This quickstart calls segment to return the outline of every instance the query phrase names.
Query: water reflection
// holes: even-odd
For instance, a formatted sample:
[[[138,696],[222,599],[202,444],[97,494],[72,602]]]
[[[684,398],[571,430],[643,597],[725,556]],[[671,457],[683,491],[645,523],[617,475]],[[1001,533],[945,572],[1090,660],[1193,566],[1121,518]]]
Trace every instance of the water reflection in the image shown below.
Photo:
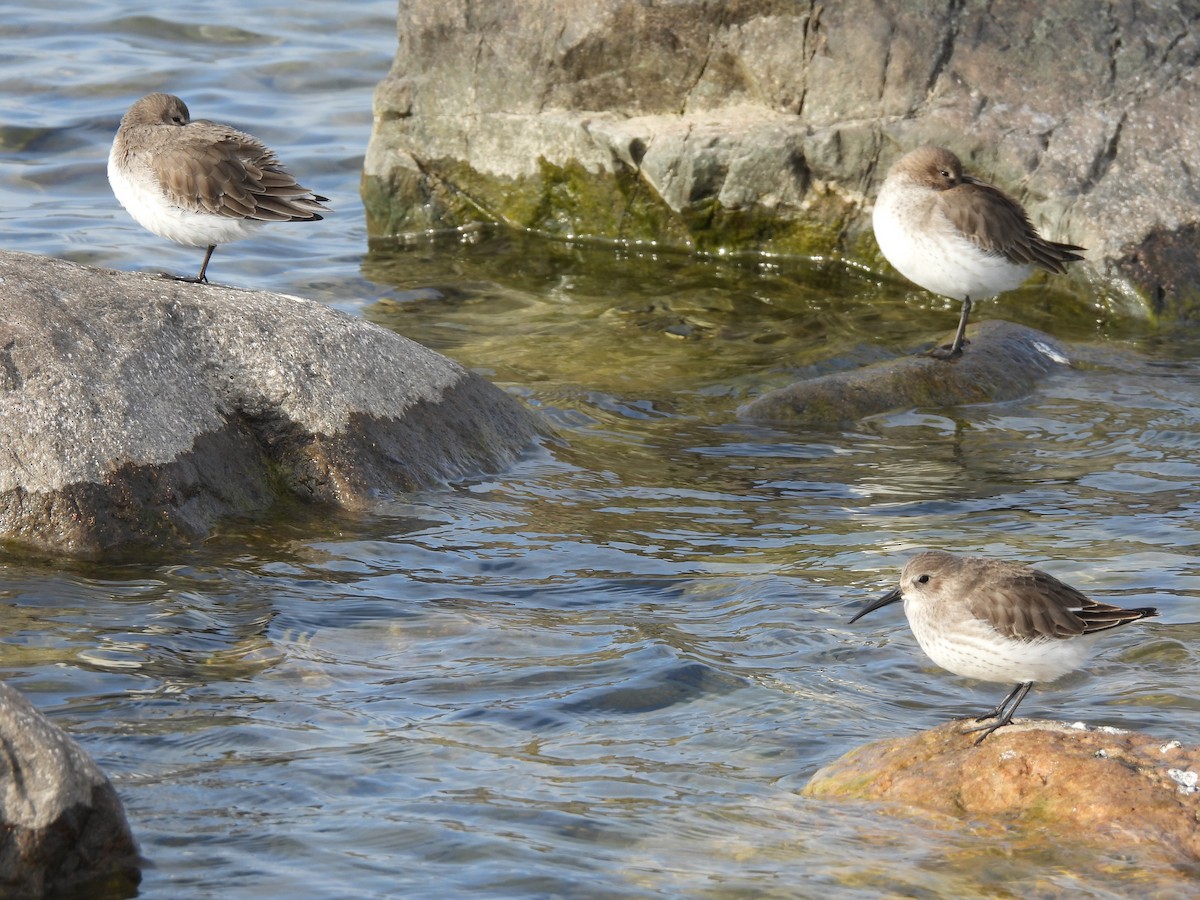
[[[366,277],[395,289],[362,311],[370,319],[451,354],[457,347],[476,366],[503,381],[526,385],[547,383],[549,389],[637,395],[639,400],[686,410],[724,400],[786,384],[796,378],[857,366],[915,348],[956,324],[956,312],[928,295],[886,282],[860,268],[831,260],[714,260],[632,248],[544,241],[520,234],[443,236],[425,245],[397,246],[378,241],[362,267]],[[1141,322],[1110,309],[1098,315],[1095,299],[1036,286],[1005,297],[1005,305],[987,310],[1037,328],[1053,324],[1056,336],[1074,340],[1138,332]]]

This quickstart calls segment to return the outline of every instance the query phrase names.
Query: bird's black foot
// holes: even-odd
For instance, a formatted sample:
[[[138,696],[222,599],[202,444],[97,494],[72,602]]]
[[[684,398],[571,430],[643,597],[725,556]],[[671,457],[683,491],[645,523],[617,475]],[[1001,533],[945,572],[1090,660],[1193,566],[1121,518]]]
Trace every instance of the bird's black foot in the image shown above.
[[[198,277],[192,277],[162,273],[162,277],[179,282],[193,284],[209,284],[208,279],[202,276]]]
[[[956,716],[950,721],[967,723],[968,722],[977,723],[996,718],[1000,713],[999,709],[978,716],[970,714]]]
[[[990,735],[997,730],[1008,725],[1012,722],[1011,716],[1005,716],[992,723],[975,727],[963,729],[961,733],[965,735],[977,732],[981,732],[978,738],[975,740],[973,745],[977,747]]]
[[[1032,682],[1019,683],[995,708],[974,718],[974,722],[982,722],[989,719],[996,719],[992,723],[964,729],[960,732],[965,735],[977,732],[982,732],[973,745],[978,747],[987,737],[1000,728],[1011,724],[1016,709],[1032,687]]]
[[[962,356],[963,347],[970,342],[965,340],[957,348],[952,344],[946,344],[928,350],[924,355],[941,360],[949,360],[956,359]]]

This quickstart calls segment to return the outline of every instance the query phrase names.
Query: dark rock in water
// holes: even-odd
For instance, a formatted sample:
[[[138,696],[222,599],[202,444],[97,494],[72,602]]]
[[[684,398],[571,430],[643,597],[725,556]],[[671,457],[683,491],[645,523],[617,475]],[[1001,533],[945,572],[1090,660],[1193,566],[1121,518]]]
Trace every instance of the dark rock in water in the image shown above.
[[[573,712],[635,714],[643,714],[694,701],[701,697],[731,693],[747,685],[743,680],[699,663],[691,663],[673,667],[663,671],[656,671],[631,683],[602,689],[582,699],[566,704],[564,708]]]
[[[981,828],[1003,829],[1005,851],[1013,854],[1051,842],[1093,851],[1098,869],[1106,864],[1100,855],[1121,860],[1123,865],[1146,865],[1146,896],[1182,896],[1188,894],[1156,894],[1160,877],[1174,884],[1180,870],[1192,873],[1200,862],[1200,826],[1196,813],[1200,749],[1149,735],[1106,728],[1087,730],[1059,723],[1016,720],[976,747],[974,734],[962,734],[962,722],[954,722],[911,736],[876,742],[852,751],[817,771],[803,791],[805,797],[837,802],[866,801],[878,804],[876,810],[944,829],[952,822],[974,833]]]
[[[12,688],[0,683],[0,893],[3,897],[86,896],[134,896],[140,879],[138,851],[120,801],[111,783],[81,747]]]
[[[1041,332],[1005,321],[986,321],[967,328],[969,344],[960,358],[947,361],[924,356],[907,356],[847,372],[834,373],[771,391],[744,405],[738,413],[746,419],[764,423],[784,423],[816,428],[836,428],[848,425],[868,416],[911,407],[941,407],[1014,399],[1029,393],[1044,376],[1069,365],[1065,348],[1054,339]]]
[[[428,488],[510,464],[539,433],[538,421],[520,402],[455,362],[383,328],[303,299],[89,268],[58,260],[0,251],[0,538],[44,549],[89,554],[125,547],[176,543],[203,537],[222,516],[262,511],[282,495],[360,509],[381,493]]]

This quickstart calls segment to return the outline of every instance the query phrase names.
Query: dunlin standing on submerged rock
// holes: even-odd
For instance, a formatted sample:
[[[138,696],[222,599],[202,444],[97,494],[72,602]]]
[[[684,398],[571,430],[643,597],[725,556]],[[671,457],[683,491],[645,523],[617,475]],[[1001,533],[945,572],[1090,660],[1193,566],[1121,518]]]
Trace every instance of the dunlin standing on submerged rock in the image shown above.
[[[996,187],[964,173],[959,159],[947,149],[925,145],[905,155],[890,168],[874,206],[873,227],[881,252],[902,275],[926,290],[962,301],[958,330],[950,347],[931,350],[931,355],[945,359],[960,356],[972,301],[989,298],[1020,286],[1037,267],[1063,275],[1066,263],[1082,259],[1079,246],[1045,240],[1037,233],[1020,203]]]
[[[152,232],[184,246],[207,248],[198,277],[179,280],[205,282],[207,265],[217,245],[248,237],[266,222],[315,221],[330,210],[321,203],[327,199],[300,185],[282,166],[274,153],[256,138],[227,126],[203,120],[191,121],[187,106],[176,96],[154,92],[137,101],[123,117],[109,156],[108,177],[117,199],[138,223]]]
[[[1018,684],[996,708],[974,719],[978,722],[995,719],[989,724],[967,729],[964,733],[981,731],[976,746],[997,729],[1011,723],[1014,712],[1035,682],[1052,681],[1079,668],[1088,658],[1100,633],[1158,613],[1154,608],[1123,608],[1099,603],[1044,572],[1020,564],[977,557],[963,557],[940,551],[925,551],[912,558],[903,568],[899,587],[875,601],[851,618],[851,623],[877,609],[901,600],[911,629],[923,651],[939,666],[962,676],[990,682]]]

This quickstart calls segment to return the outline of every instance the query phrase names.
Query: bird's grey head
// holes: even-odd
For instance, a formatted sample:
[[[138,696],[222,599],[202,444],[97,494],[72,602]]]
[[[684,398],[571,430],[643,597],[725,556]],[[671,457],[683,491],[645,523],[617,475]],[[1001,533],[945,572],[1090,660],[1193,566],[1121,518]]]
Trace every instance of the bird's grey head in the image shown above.
[[[926,145],[909,152],[892,166],[889,175],[901,174],[924,186],[939,190],[946,190],[962,184],[964,179],[962,165],[957,156],[946,148]]]
[[[961,558],[947,551],[922,551],[907,562],[902,571],[899,590],[906,601],[918,602],[936,592],[946,577],[957,571],[961,564]]]
[[[181,126],[189,124],[190,120],[189,110],[184,102],[176,96],[163,93],[152,93],[140,99],[131,107],[122,120],[122,125],[158,125]]]

